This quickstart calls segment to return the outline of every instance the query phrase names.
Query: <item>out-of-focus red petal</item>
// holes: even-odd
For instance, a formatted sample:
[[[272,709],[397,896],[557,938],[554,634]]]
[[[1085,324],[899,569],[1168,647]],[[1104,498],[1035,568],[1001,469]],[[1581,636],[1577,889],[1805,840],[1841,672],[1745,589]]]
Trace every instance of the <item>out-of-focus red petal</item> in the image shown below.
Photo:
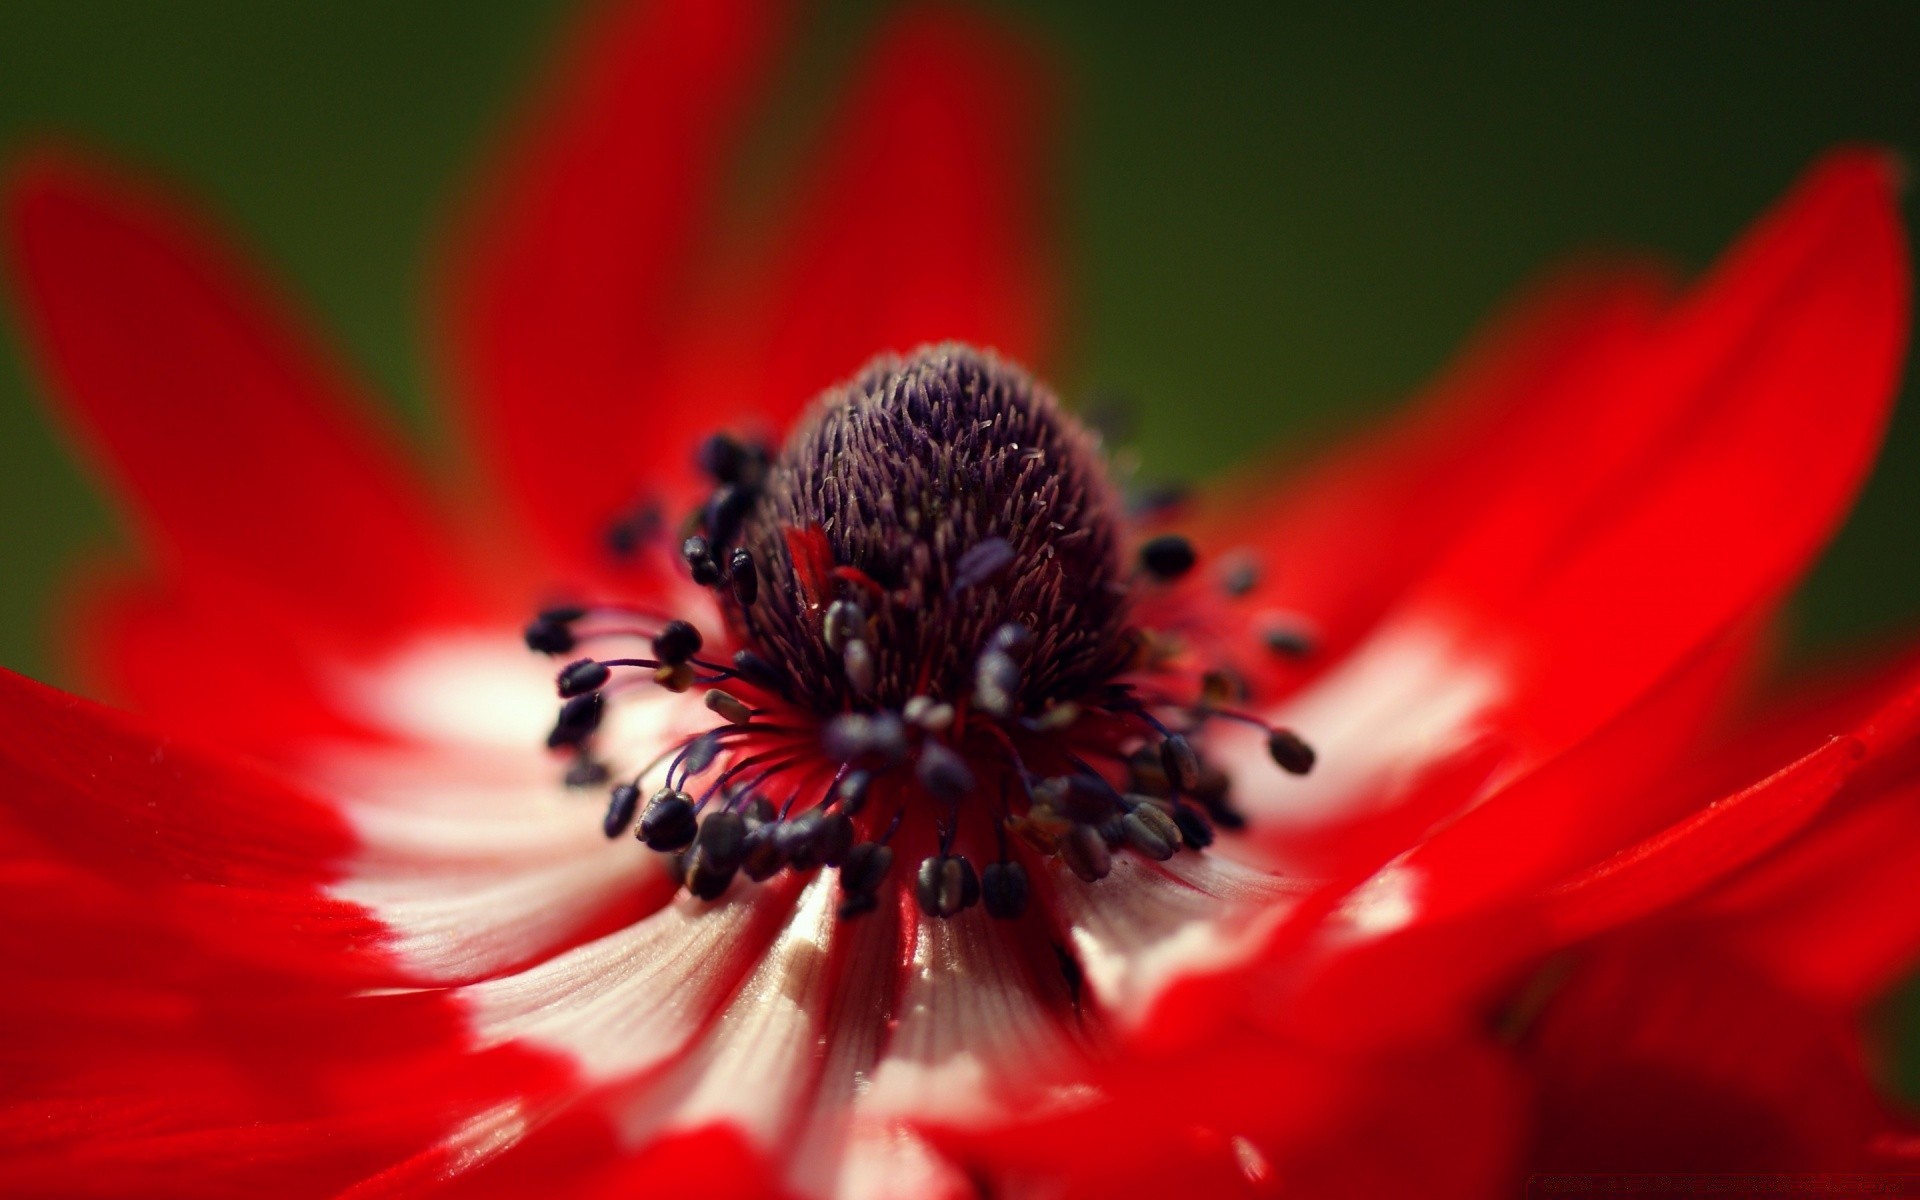
[[[763,371],[746,409],[777,424],[825,387],[848,377],[876,352],[906,352],[923,343],[954,339],[993,349],[1025,364],[1040,365],[1054,346],[1059,281],[1044,215],[1053,109],[1045,71],[1035,52],[994,22],[954,10],[918,9],[896,20],[883,32],[865,75],[849,90],[823,150],[801,181],[797,213],[778,256]]]
[[[0,960],[6,963],[0,1006],[0,1190],[9,1195],[326,1195],[415,1151],[473,1112],[558,1077],[557,1068],[515,1050],[470,1054],[461,1017],[437,994],[372,996],[361,989],[397,982],[380,949],[385,931],[359,908],[331,899],[323,889],[354,840],[328,808],[246,769],[151,732],[122,716],[11,675],[0,675]]]
[[[234,608],[186,583],[161,583],[121,568],[87,573],[68,593],[59,609],[71,675],[80,691],[133,711],[163,717],[168,727],[224,747],[237,747],[265,759],[306,754],[314,739],[364,737],[369,731],[340,713],[337,678],[330,679],[312,652],[313,631],[275,607],[262,606]],[[209,661],[218,658],[219,670],[208,670]]]
[[[1265,479],[1241,478],[1209,500],[1191,533],[1211,558],[1244,546],[1256,548],[1266,568],[1242,604],[1247,612],[1270,610],[1307,617],[1315,627],[1318,663],[1336,662],[1467,531],[1517,472],[1566,446],[1566,433],[1592,403],[1583,382],[1638,344],[1652,328],[1670,290],[1663,274],[1645,266],[1611,270],[1579,269],[1528,293],[1488,326],[1405,418],[1328,456],[1297,482],[1270,494]]]
[[[579,558],[598,545],[604,528],[647,474],[683,448],[663,447],[657,425],[679,419],[662,411],[661,372],[682,333],[678,311],[688,302],[695,262],[717,216],[716,193],[742,123],[765,77],[784,22],[779,0],[615,0],[582,27],[554,72],[553,96],[497,169],[457,244],[451,275],[442,285],[454,379],[466,400],[489,482],[503,489],[561,561]]]
[[[1920,906],[1902,901],[1908,867],[1920,859],[1920,819],[1913,814],[1914,787],[1874,779],[1876,768],[1898,762],[1917,732],[1902,723],[1920,692],[1920,678],[1911,673],[1874,711],[1858,713],[1843,705],[1820,743],[1762,779],[1696,808],[1668,827],[1557,884],[1545,894],[1532,915],[1548,944],[1565,944],[1674,905],[1716,882],[1729,882],[1715,892],[1710,908],[1733,917],[1729,937],[1744,929],[1787,961],[1804,958],[1807,992],[1837,989],[1857,1004],[1890,979],[1920,946]],[[1810,718],[1766,725],[1773,738]],[[1870,800],[1841,798],[1854,780],[1863,781],[1845,794],[1865,790]],[[1774,762],[1797,749],[1791,744],[1774,754]],[[1803,972],[1783,968],[1782,978],[1792,980]]]
[[[1857,1008],[1879,997],[1909,973],[1920,954],[1920,897],[1915,896],[1914,880],[1920,877],[1920,790],[1910,784],[1811,832],[1721,900],[1740,916],[1725,935],[1786,985],[1844,1008]]]
[[[245,768],[218,760],[150,732],[115,712],[7,673],[0,673],[0,770],[5,780],[4,813],[9,827],[36,858],[70,861],[192,930],[231,949],[246,948],[280,962],[287,955],[311,972],[331,961],[342,970],[365,972],[376,959],[382,928],[359,908],[328,899],[320,890],[357,843],[343,820],[327,806]]]
[[[1767,779],[1698,812],[1652,838],[1624,850],[1552,890],[1541,909],[1555,940],[1572,941],[1672,904],[1798,831],[1838,792],[1862,754],[1857,740],[1836,738]]]
[[[935,1131],[943,1147],[961,1161],[989,1167],[990,1178],[1041,1180],[1049,1193],[1078,1198],[1122,1196],[1281,1196],[1336,1200],[1406,1195],[1466,1198],[1503,1194],[1524,1129],[1518,1078],[1493,1049],[1470,1038],[1372,1057],[1350,1056],[1243,1028],[1190,1053],[1149,1062],[1131,1061],[1095,1083],[1094,1100],[977,1135],[951,1130]]]
[[[1561,444],[1547,446],[1440,568],[1419,603],[1453,615],[1511,654],[1520,681],[1509,718],[1544,748],[1563,746],[1589,732],[1704,644],[1778,600],[1798,577],[1844,515],[1872,462],[1894,397],[1909,329],[1909,266],[1895,199],[1894,167],[1881,154],[1842,152],[1822,163],[1665,318],[1646,345],[1590,379],[1591,419]]]
[[[450,557],[448,537],[404,466],[360,410],[359,395],[327,357],[303,339],[277,299],[192,221],[160,197],[92,166],[48,153],[27,163],[10,181],[9,230],[22,303],[50,379],[65,401],[65,411],[126,493],[144,539],[169,574],[193,579],[203,590],[224,589],[229,605],[269,602],[347,637],[371,641],[463,609],[469,596]]]
[[[1521,1048],[1539,1095],[1532,1169],[1547,1171],[1802,1171],[1847,1172],[1888,1166],[1874,1154],[1875,1143],[1899,1124],[1876,1094],[1856,1031],[1844,1016],[1809,1003],[1700,939],[1684,935],[1614,948],[1587,961],[1558,986]]]

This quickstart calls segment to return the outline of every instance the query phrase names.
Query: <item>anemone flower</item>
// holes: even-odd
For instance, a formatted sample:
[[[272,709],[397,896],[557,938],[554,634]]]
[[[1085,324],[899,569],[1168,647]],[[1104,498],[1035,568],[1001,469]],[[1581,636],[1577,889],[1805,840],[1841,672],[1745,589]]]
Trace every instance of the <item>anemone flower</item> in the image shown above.
[[[13,172],[9,226],[18,296],[60,410],[133,513],[145,558],[89,574],[67,606],[77,676],[118,708],[0,677],[2,1190],[8,1195],[952,1195],[1495,1195],[1532,1170],[1855,1166],[1898,1151],[1902,1118],[1868,1086],[1858,1017],[1915,949],[1912,680],[1884,673],[1726,735],[1781,600],[1843,516],[1881,438],[1905,347],[1908,273],[1888,162],[1868,150],[1834,154],[1690,287],[1643,267],[1594,268],[1529,297],[1399,422],[1283,483],[1254,469],[1171,508],[1115,477],[1099,440],[1041,381],[1057,291],[1036,205],[1046,84],[1027,52],[972,18],[914,11],[890,23],[779,220],[748,235],[717,219],[716,193],[785,31],[759,3],[666,0],[612,9],[585,28],[545,104],[458,224],[436,310],[468,452],[447,487],[422,480],[363,409],[359,389],[237,259],[157,189],[71,153],[42,153]]]

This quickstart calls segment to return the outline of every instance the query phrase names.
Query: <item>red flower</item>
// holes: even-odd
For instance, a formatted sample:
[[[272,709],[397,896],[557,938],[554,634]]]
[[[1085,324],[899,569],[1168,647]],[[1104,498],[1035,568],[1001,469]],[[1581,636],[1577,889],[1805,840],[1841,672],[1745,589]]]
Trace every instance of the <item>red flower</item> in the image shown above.
[[[353,384],[172,203],[104,169],[52,154],[15,175],[11,227],[25,310],[68,414],[138,514],[146,563],[91,579],[71,607],[84,678],[139,717],[0,677],[2,1190],[12,1195],[505,1194],[1117,1194],[1488,1195],[1530,1170],[1824,1168],[1882,1165],[1904,1150],[1899,1119],[1868,1085],[1857,1019],[1920,945],[1920,910],[1901,893],[1920,835],[1913,813],[1916,682],[1897,673],[1718,742],[1780,601],[1843,515],[1878,445],[1906,341],[1908,272],[1887,163],[1867,151],[1831,157],[1702,281],[1681,292],[1647,271],[1590,272],[1533,297],[1402,422],[1291,484],[1216,488],[1175,530],[1122,512],[1094,443],[1017,364],[1046,358],[1055,286],[1031,198],[1042,149],[1036,69],[990,28],[924,12],[894,22],[773,234],[745,239],[713,218],[732,147],[783,32],[761,5],[662,1],[591,25],[543,118],[462,228],[442,326],[475,468],[444,495],[420,482],[358,410]],[[520,639],[568,657],[557,724],[551,671]]]

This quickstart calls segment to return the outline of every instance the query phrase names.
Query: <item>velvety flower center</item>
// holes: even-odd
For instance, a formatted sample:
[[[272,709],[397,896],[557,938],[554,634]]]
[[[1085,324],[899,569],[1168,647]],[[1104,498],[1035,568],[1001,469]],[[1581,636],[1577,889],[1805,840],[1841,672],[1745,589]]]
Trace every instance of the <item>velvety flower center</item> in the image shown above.
[[[684,524],[676,555],[694,582],[710,590],[721,627],[704,630],[675,615],[611,603],[548,610],[527,628],[529,645],[556,656],[598,639],[644,641],[645,653],[574,659],[558,676],[564,703],[548,744],[576,755],[569,779],[583,785],[613,778],[594,745],[609,698],[634,682],[683,692],[700,685],[715,722],[613,784],[604,827],[611,838],[633,826],[695,896],[717,899],[741,873],[758,882],[785,871],[839,870],[843,917],[867,912],[905,886],[926,915],[948,918],[976,904],[1007,920],[1027,911],[1033,861],[1056,857],[1084,881],[1104,879],[1117,852],[1161,860],[1202,849],[1243,822],[1230,801],[1231,780],[1205,762],[1195,736],[1214,719],[1258,725],[1279,768],[1304,774],[1314,753],[1295,736],[1239,711],[1240,680],[1176,632],[1196,624],[1190,601],[1195,548],[1179,534],[1133,535],[1096,439],[1023,370],[986,352],[949,344],[880,360],[818,400],[778,454],[719,433],[699,453],[713,488]]]
[[[1128,590],[1120,555],[1121,513],[1095,440],[1020,368],[964,346],[943,346],[908,359],[884,358],[819,402],[776,459],[741,535],[771,584],[743,615],[743,631],[782,665],[796,697],[827,716],[848,709],[899,708],[918,694],[949,705],[965,702],[992,673],[995,633],[1007,625],[1025,630],[1024,669],[1009,675],[1011,711],[1031,713],[1076,697],[1121,669],[1131,653],[1124,617]]]

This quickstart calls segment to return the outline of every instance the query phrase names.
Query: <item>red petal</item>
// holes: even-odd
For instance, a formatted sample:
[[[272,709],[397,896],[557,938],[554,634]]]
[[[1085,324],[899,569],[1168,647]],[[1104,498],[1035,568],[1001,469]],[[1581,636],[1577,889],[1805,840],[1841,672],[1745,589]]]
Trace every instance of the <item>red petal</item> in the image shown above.
[[[1907,253],[1895,201],[1893,168],[1879,155],[1849,151],[1823,162],[1658,328],[1646,346],[1587,383],[1591,416],[1512,485],[1434,579],[1424,602],[1483,631],[1493,646],[1508,645],[1524,681],[1514,712],[1542,747],[1560,746],[1588,733],[1702,645],[1782,597],[1840,522],[1872,463],[1892,402],[1904,354],[1909,316]]]
[[[249,770],[212,758],[147,731],[119,714],[8,673],[0,673],[0,774],[5,780],[4,812],[14,833],[32,847],[31,858],[68,861],[111,882],[115,889],[134,892],[186,928],[232,949],[243,948],[312,970],[329,961],[364,973],[383,931],[363,911],[327,898],[321,889],[356,844],[345,823],[331,809]]]
[[[718,208],[716,194],[732,141],[765,74],[781,21],[772,0],[670,0],[645,4],[624,0],[584,27],[554,76],[557,87],[540,120],[501,165],[459,246],[458,264],[445,289],[455,380],[468,398],[489,477],[526,513],[563,562],[589,550],[644,476],[665,461],[678,470],[684,450],[661,442],[660,370],[676,344],[677,313],[687,302],[693,257]]]
[[[1890,984],[1920,950],[1920,906],[1909,901],[1911,870],[1920,860],[1920,817],[1915,816],[1913,784],[1889,785],[1873,778],[1872,766],[1910,747],[1915,730],[1905,729],[1904,740],[1888,734],[1913,707],[1920,688],[1909,671],[1902,685],[1872,713],[1852,714],[1852,696],[1835,706],[1834,721],[1857,732],[1836,735],[1764,779],[1705,806],[1677,824],[1562,883],[1548,894],[1541,915],[1556,939],[1572,940],[1666,907],[1779,848],[1712,896],[1708,910],[1731,918],[1727,936],[1741,938],[1791,986],[1857,1006]],[[1855,778],[1862,780],[1831,814],[1822,814]],[[1761,730],[1770,739],[1783,736],[1782,722],[1771,722]],[[1814,720],[1796,713],[1791,724],[1809,725]]]
[[[1879,998],[1906,977],[1920,957],[1920,901],[1912,884],[1920,870],[1920,789],[1909,782],[1818,826],[1713,900],[1712,908],[1733,918],[1726,935],[1787,986],[1848,1012]]]
[[[470,1058],[461,1020],[443,996],[355,996],[358,989],[394,982],[378,949],[385,932],[357,908],[330,899],[322,888],[353,841],[331,811],[246,769],[149,733],[126,718],[11,675],[0,676],[0,958],[8,964],[0,1007],[0,1191],[12,1195],[326,1195],[424,1146],[470,1112],[552,1077],[554,1069],[512,1051]]]
[[[978,1173],[1018,1182],[1038,1178],[1047,1194],[1078,1198],[1176,1196],[1299,1196],[1346,1200],[1390,1196],[1470,1198],[1506,1194],[1523,1126],[1517,1075],[1488,1046],[1465,1038],[1414,1050],[1388,1049],[1370,1057],[1350,1056],[1241,1027],[1199,1048],[1160,1060],[1124,1059],[1106,1076],[1096,1076],[1086,1101],[981,1133],[951,1130],[936,1133],[944,1149],[962,1161],[983,1164]]]
[[[156,583],[121,569],[89,574],[60,606],[72,675],[84,693],[134,711],[163,717],[169,726],[205,741],[277,761],[309,753],[315,739],[365,737],[370,731],[340,712],[336,660],[315,652],[313,631],[271,607],[234,608],[186,586]]]
[[[267,601],[348,635],[376,638],[461,607],[463,591],[448,556],[446,535],[385,439],[362,417],[357,392],[324,355],[303,340],[272,295],[171,204],[94,168],[48,154],[28,164],[10,183],[10,229],[23,301],[45,363],[77,426],[127,492],[161,565],[210,590],[224,588],[230,605]]]
[[[1683,936],[1615,948],[1584,965],[1558,989],[1522,1049],[1539,1088],[1539,1132],[1532,1167],[1552,1171],[1859,1171],[1878,1167],[1871,1144],[1895,1128],[1895,1119],[1877,1096],[1851,1022],[1794,997],[1697,937]]]
[[[1274,609],[1306,616],[1315,625],[1318,663],[1334,663],[1477,521],[1513,476],[1565,445],[1565,429],[1588,408],[1580,383],[1646,337],[1669,290],[1658,272],[1646,269],[1572,273],[1520,298],[1477,339],[1410,413],[1384,432],[1336,452],[1278,495],[1262,496],[1270,484],[1252,472],[1212,500],[1194,536],[1214,559],[1242,544],[1258,547],[1266,568],[1245,603],[1245,612]]]
[[[1042,201],[1049,170],[1051,107],[1043,63],[996,24],[955,11],[921,9],[894,21],[874,51],[871,66],[843,103],[830,138],[802,188],[797,220],[781,253],[765,376],[755,400],[777,421],[822,389],[848,377],[877,352],[906,352],[924,343],[955,339],[994,349],[1020,362],[1037,365],[1052,347],[1058,286]]]

